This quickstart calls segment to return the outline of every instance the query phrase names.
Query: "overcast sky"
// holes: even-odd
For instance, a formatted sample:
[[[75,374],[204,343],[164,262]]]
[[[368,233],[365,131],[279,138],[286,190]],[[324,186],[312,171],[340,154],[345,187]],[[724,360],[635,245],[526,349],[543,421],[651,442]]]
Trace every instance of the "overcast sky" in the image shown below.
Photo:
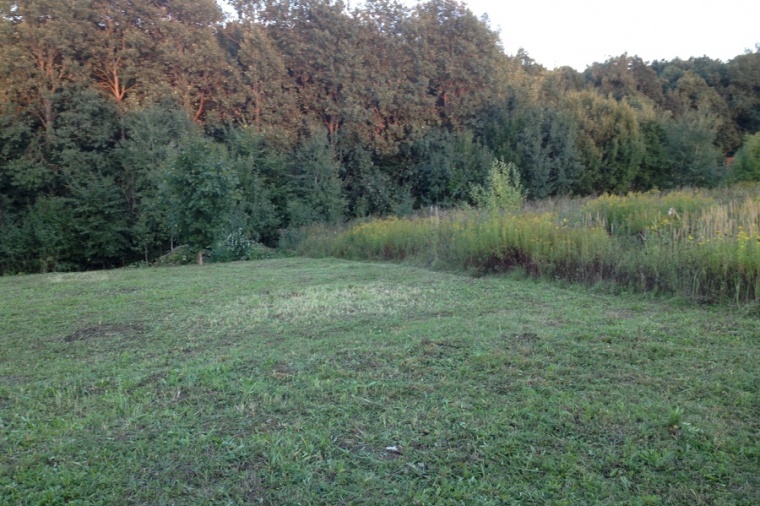
[[[505,51],[514,55],[521,46],[537,62],[549,68],[567,65],[582,70],[595,61],[601,62],[624,53],[639,56],[646,61],[705,56],[726,61],[748,50],[755,50],[755,44],[760,43],[760,0],[636,0],[624,2],[611,0],[464,0],[474,14],[479,17],[487,13],[492,28],[500,31]],[[362,0],[346,0],[352,6],[360,5]],[[415,5],[417,0],[400,0],[408,5]]]
[[[750,49],[754,51],[756,43],[760,43],[760,0],[636,0],[625,2],[609,0],[465,0],[471,11],[479,17],[487,12],[492,28],[499,29],[505,50],[509,54],[515,54],[520,47],[525,48],[531,57],[539,63],[549,68],[567,65],[582,70],[595,61],[603,61],[626,52],[630,55],[637,55],[647,61],[705,55],[726,61]],[[406,0],[407,5],[415,5],[416,1]]]

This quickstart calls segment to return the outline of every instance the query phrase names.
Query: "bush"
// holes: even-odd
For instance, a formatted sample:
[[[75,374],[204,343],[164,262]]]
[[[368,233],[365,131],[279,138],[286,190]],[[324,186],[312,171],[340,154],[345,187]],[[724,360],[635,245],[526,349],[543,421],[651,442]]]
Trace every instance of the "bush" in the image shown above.
[[[167,253],[159,257],[154,263],[155,266],[174,266],[187,265],[196,262],[196,253],[187,245],[181,245],[174,248]]]
[[[493,211],[500,210],[510,212],[517,212],[521,210],[525,201],[525,193],[522,186],[517,166],[512,163],[506,163],[502,160],[496,158],[490,168],[486,187],[478,185],[472,187],[471,192],[472,199],[477,207],[486,210]]]
[[[760,132],[751,135],[747,135],[741,148],[737,153],[736,158],[732,166],[732,170],[731,179],[735,181],[760,181]]]
[[[275,250],[248,238],[242,228],[237,228],[229,233],[215,244],[210,254],[211,259],[215,262],[227,262],[243,260],[258,260],[272,258],[276,257]]]

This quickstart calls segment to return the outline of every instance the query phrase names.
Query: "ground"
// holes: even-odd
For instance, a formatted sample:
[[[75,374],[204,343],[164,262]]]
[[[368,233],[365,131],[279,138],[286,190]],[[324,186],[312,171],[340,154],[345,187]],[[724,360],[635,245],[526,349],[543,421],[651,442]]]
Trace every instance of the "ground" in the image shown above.
[[[614,295],[598,290],[504,276],[468,277],[392,264],[290,258],[257,262],[0,278],[0,504],[103,503],[168,504],[760,504],[760,378],[756,359],[760,346],[759,319],[746,311],[641,295]]]

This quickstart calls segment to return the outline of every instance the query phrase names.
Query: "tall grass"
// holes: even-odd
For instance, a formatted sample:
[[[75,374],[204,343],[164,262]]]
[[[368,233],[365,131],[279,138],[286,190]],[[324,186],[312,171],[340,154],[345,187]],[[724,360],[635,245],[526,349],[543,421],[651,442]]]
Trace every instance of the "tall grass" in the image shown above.
[[[518,213],[469,209],[405,218],[387,218],[358,222],[339,229],[321,227],[301,230],[290,237],[289,247],[300,254],[310,256],[334,256],[353,259],[386,260],[405,260],[439,267],[472,270],[482,273],[507,270],[519,267],[534,275],[556,277],[588,283],[606,280],[636,289],[681,294],[704,301],[730,301],[741,304],[760,301],[760,186],[753,191],[745,186],[732,193],[727,190],[712,192],[684,190],[667,193],[633,193],[626,196],[604,195],[595,199],[531,204],[531,210]]]
[[[626,196],[610,195],[604,195],[585,204],[582,208],[586,214],[603,221],[609,233],[622,236],[645,233],[653,223],[659,221],[663,215],[676,216],[686,213],[691,213],[710,206],[715,203],[715,199],[699,191],[682,190],[660,195],[658,192],[636,193],[630,193]]]

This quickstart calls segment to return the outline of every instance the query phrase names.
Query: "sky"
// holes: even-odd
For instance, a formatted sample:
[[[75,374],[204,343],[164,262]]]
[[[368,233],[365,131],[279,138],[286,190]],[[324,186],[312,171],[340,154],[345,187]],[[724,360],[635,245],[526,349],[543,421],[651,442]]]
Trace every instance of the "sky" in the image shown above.
[[[625,2],[610,0],[463,0],[477,17],[488,14],[491,28],[499,31],[505,52],[513,56],[520,48],[524,48],[535,61],[548,68],[570,66],[580,71],[595,62],[601,62],[624,53],[640,56],[646,62],[705,56],[726,61],[749,50],[755,51],[755,44],[760,43],[760,0],[636,0]],[[351,6],[361,5],[361,0],[347,0]],[[415,5],[417,0],[400,0],[406,5]]]
[[[746,49],[755,50],[755,44],[760,43],[760,0],[636,0],[624,2],[610,0],[464,0],[471,11],[478,17],[488,13],[492,29],[499,29],[506,54],[515,54],[522,46],[537,63],[549,68],[569,66],[581,71],[594,62],[601,62],[624,53],[640,56],[644,61],[705,56],[725,61],[744,53]],[[415,5],[416,1],[406,0],[407,5]]]

